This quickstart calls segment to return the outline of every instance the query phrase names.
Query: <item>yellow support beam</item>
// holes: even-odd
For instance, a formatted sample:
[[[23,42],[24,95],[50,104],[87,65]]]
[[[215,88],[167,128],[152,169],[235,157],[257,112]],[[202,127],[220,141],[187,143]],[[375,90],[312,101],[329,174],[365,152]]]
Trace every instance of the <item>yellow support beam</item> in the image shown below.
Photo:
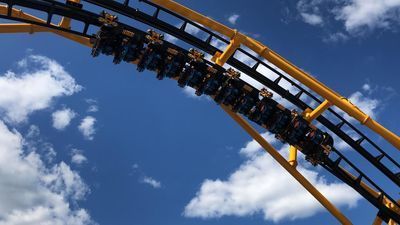
[[[32,34],[36,32],[48,32],[48,28],[43,27],[34,25],[32,24],[0,24],[0,33],[28,33]]]
[[[225,112],[229,114],[244,130],[262,146],[264,150],[270,154],[277,162],[297,180],[300,184],[324,206],[335,218],[343,224],[348,225],[352,224],[348,218],[344,215],[327,199],[323,195],[299,172],[292,166],[288,163],[284,157],[280,155],[278,151],[261,136],[247,121],[237,114],[232,112],[230,109],[225,106],[222,106]]]
[[[92,48],[92,45],[89,38],[87,38],[72,34],[62,31],[44,27],[37,25],[23,23],[21,24],[0,24],[0,33],[18,33],[25,32],[29,33],[38,32],[50,32],[58,35],[81,44]],[[22,12],[22,10],[14,9],[13,7],[12,12],[12,16],[29,20],[36,22],[45,24],[46,22],[44,20],[26,13]],[[5,5],[0,5],[0,14],[7,15],[8,7]],[[56,27],[58,25],[52,24]]]
[[[242,44],[246,46],[296,79],[334,105],[341,109],[348,114],[384,138],[395,147],[400,150],[400,137],[384,127],[354,105],[349,101],[313,77],[303,71],[263,44],[251,38],[241,34],[244,38],[243,39]],[[218,22],[171,0],[153,0],[151,1],[191,20],[211,29],[232,39],[234,37],[239,34],[232,29]]]
[[[230,43],[226,48],[223,53],[221,53],[217,52],[216,54],[212,59],[217,65],[222,66],[223,66],[226,62],[235,52],[237,48],[239,48],[242,42],[245,37],[235,30],[235,34],[234,35],[231,39]]]
[[[308,122],[312,122],[314,120],[318,117],[332,105],[329,101],[325,100],[325,101],[321,103],[318,107],[313,110],[309,112],[310,111],[306,111],[305,110],[304,117]]]

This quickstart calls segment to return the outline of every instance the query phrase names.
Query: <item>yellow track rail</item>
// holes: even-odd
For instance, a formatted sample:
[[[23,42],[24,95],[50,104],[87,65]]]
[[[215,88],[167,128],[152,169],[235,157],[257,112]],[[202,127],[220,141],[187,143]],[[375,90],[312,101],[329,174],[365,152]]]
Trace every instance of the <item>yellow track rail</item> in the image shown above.
[[[224,64],[227,60],[241,44],[249,48],[290,75],[297,80],[314,91],[325,99],[331,104],[336,106],[381,136],[399,150],[400,150],[400,137],[395,134],[380,124],[353,104],[346,98],[340,95],[313,77],[306,73],[272,50],[268,47],[259,42],[224,25],[214,20],[188,8],[171,0],[150,0],[153,2],[180,15],[231,38],[231,43],[223,53],[217,55],[213,58],[217,64]]]

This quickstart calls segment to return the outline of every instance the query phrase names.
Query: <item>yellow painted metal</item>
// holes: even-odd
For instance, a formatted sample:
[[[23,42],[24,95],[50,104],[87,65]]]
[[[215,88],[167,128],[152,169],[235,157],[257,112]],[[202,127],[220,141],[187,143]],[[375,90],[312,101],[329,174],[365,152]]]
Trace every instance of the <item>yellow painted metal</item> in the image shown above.
[[[261,136],[247,121],[237,114],[232,112],[230,109],[225,106],[222,106],[225,112],[229,114],[242,128],[264,148],[266,152],[267,152],[287,171],[311,194],[332,214],[335,218],[343,224],[348,225],[352,224],[340,211],[313,186],[305,177],[286,161],[284,157],[280,155],[278,151]]]
[[[215,56],[211,59],[218,65],[223,66],[226,62],[235,52],[237,48],[239,48],[243,40],[244,36],[240,34],[236,29],[234,35],[231,39],[230,43],[222,53],[217,52]]]
[[[290,146],[289,151],[289,159],[288,161],[290,165],[296,168],[298,163],[297,162],[297,151],[298,151],[296,147],[292,146]]]
[[[0,33],[29,33],[31,34],[37,32],[48,32],[48,29],[44,27],[37,26],[32,24],[0,24]]]
[[[303,116],[308,122],[312,122],[314,120],[319,116],[332,105],[331,104],[329,101],[325,100],[325,101],[321,103],[318,107],[313,110],[309,109],[307,109],[303,112]],[[289,159],[288,161],[292,166],[297,167],[297,148],[293,146],[290,146],[289,153]]]
[[[71,19],[67,17],[62,17],[61,22],[59,24],[60,27],[68,29],[71,29],[70,24],[71,26]],[[80,0],[67,0],[67,2],[78,3],[80,3]]]
[[[329,101],[326,100],[322,103],[316,108],[312,111],[308,113],[307,112],[304,114],[304,118],[309,122],[313,121],[314,120],[318,117],[326,110],[332,105]]]
[[[59,26],[66,29],[71,29],[71,19],[66,17],[62,17],[61,22],[60,20]]]
[[[382,199],[382,203],[388,207],[390,209],[396,213],[400,215],[400,208],[399,208],[389,199],[385,196]],[[376,191],[367,184],[365,182],[361,181],[360,184],[364,189],[376,198],[380,198],[379,197],[381,193]],[[345,173],[352,177],[352,179],[356,180],[358,178],[342,167],[339,168]]]
[[[395,147],[400,150],[400,137],[384,127],[354,105],[347,99],[343,97],[313,77],[303,71],[263,44],[251,38],[239,33],[239,34],[232,29],[201,14],[186,7],[171,0],[153,0],[151,1],[179,14],[189,19],[213,30],[230,38],[232,38],[238,35],[243,37],[242,44],[246,46],[296,79],[314,91],[325,99],[345,112],[384,138]]]
[[[382,225],[383,222],[382,219],[378,216],[377,215],[372,225]]]
[[[48,28],[37,25],[27,24],[1,24],[0,29],[0,33],[20,33],[25,31],[29,33],[38,32],[50,32],[58,35],[81,44],[86,46],[91,47],[92,45],[89,38],[82,37],[62,31]],[[14,9],[13,7],[12,12],[12,16],[29,20],[40,23],[47,23],[44,20],[26,13],[22,12],[22,10]],[[0,14],[7,15],[8,7],[4,5],[0,5]]]

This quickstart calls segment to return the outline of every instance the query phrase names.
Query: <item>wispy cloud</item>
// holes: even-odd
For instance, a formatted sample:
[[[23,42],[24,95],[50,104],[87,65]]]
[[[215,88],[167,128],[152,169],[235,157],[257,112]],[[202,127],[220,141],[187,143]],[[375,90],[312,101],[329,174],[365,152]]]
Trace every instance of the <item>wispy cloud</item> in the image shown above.
[[[89,105],[89,106],[87,110],[87,112],[91,113],[96,112],[98,112],[99,108],[98,106],[98,102],[96,100],[92,99],[87,99],[85,100]]]
[[[90,116],[86,116],[81,122],[78,128],[81,133],[83,134],[84,138],[88,140],[92,140],[94,139],[94,135],[96,131],[94,127],[96,120],[94,117]]]
[[[155,179],[151,177],[145,176],[141,181],[142,183],[147,184],[156,189],[161,188],[161,182],[156,180]]]
[[[228,17],[228,22],[232,24],[232,25],[236,25],[237,21],[240,17],[240,15],[238,14],[232,14],[232,15]]]
[[[71,162],[77,165],[81,165],[87,162],[87,158],[83,155],[83,151],[81,150],[76,149],[72,149],[71,156]]]

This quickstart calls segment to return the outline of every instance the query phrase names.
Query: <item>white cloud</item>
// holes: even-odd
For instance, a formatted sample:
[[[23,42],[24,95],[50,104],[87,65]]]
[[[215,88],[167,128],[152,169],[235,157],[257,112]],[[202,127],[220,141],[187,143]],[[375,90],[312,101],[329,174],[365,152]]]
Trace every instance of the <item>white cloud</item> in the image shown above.
[[[71,162],[77,165],[81,165],[86,162],[87,162],[87,158],[84,156],[82,151],[77,149],[73,149],[72,152]]]
[[[364,91],[368,91],[368,93],[371,89],[371,88],[370,84],[367,84],[367,83],[363,85],[362,88]]]
[[[329,35],[323,38],[323,41],[327,43],[331,43],[344,42],[348,40],[349,38],[349,36],[342,32],[338,32],[330,34]]]
[[[301,15],[304,21],[305,22],[311,25],[318,25],[323,24],[323,21],[321,16],[314,14],[305,13],[301,13]]]
[[[155,179],[151,177],[146,176],[140,181],[143,183],[147,184],[156,189],[161,188],[161,182],[156,180]]]
[[[87,110],[87,112],[98,112],[99,109],[97,105],[90,105]]]
[[[63,224],[80,225],[92,223],[88,212],[84,209],[72,206],[69,201],[75,202],[83,199],[89,190],[80,177],[76,172],[71,170],[69,166],[62,162],[51,167],[47,167],[38,154],[30,148],[28,152],[24,150],[24,140],[21,135],[16,130],[10,131],[4,123],[0,120],[0,225],[21,224],[54,224],[59,225]]]
[[[300,15],[305,22],[314,25],[320,25],[325,24],[324,21],[329,21],[326,25],[333,24],[330,22],[339,22],[343,24],[344,31],[338,30],[330,35],[330,38],[324,38],[324,40],[335,39],[342,41],[347,40],[348,35],[343,33],[345,32],[354,35],[364,34],[367,31],[371,31],[377,29],[389,29],[399,24],[400,20],[399,11],[400,13],[400,0],[299,0],[297,7]],[[328,26],[328,31],[333,28]]]
[[[57,62],[42,56],[30,56],[16,64],[26,71],[18,75],[12,72],[8,72],[0,78],[0,87],[3,91],[0,97],[0,106],[2,113],[0,117],[0,225],[7,225],[50,224],[61,225],[65,224],[78,225],[94,224],[86,210],[78,206],[78,201],[83,200],[90,191],[77,172],[72,170],[65,162],[53,163],[56,152],[51,144],[41,139],[39,127],[31,124],[24,138],[16,129],[8,128],[4,120],[15,123],[28,120],[29,114],[35,111],[48,108],[53,98],[65,95],[71,95],[80,89],[73,79]],[[31,65],[35,67],[35,70],[31,70]]]
[[[135,163],[132,165],[132,169],[135,170],[137,170],[139,168],[139,164]]]
[[[89,105],[89,108],[88,106],[87,112],[98,112],[99,109],[97,101],[93,99],[86,99],[86,101]]]
[[[239,19],[240,15],[236,14],[232,14],[232,15],[228,17],[228,22],[232,24],[232,25],[236,25],[237,20]]]
[[[53,125],[54,128],[58,130],[63,130],[69,125],[71,121],[76,115],[76,113],[72,110],[68,108],[63,108],[65,109],[55,111],[52,115]]]
[[[398,11],[400,8],[400,0],[349,0],[337,13],[337,19],[344,21],[345,26],[348,31],[353,31],[363,27],[367,27],[371,29],[380,28],[388,28],[393,22],[398,23],[399,21]]]
[[[25,72],[17,73],[10,71],[6,72],[4,75],[0,76],[0,90],[3,92],[0,96],[0,111],[5,117],[6,121],[16,123],[22,122],[27,120],[27,116],[31,113],[48,107],[56,97],[69,96],[81,90],[81,86],[77,85],[74,79],[69,73],[65,71],[63,67],[55,61],[43,56],[35,55],[31,55],[19,62],[25,62],[23,63],[18,63]],[[33,70],[28,70],[28,66],[31,68],[36,68]]]
[[[323,0],[299,0],[297,4],[297,10],[298,10],[303,21],[311,25],[321,25],[324,23],[323,18],[321,14],[319,7],[317,6],[323,2]]]
[[[376,119],[377,117],[378,110],[381,103],[381,101],[375,98],[373,98],[368,95],[361,93],[363,92],[358,91],[352,94],[351,94],[348,100],[366,114],[370,116],[371,118]],[[356,120],[346,114],[344,116],[346,120],[353,121]]]
[[[260,147],[254,140],[246,144],[246,145],[241,151],[247,160],[225,180],[205,180],[196,195],[188,204],[185,208],[184,213],[185,217],[218,218],[224,216],[251,216],[257,214],[263,214],[265,220],[271,220],[277,222],[286,219],[294,220],[295,219],[309,217],[324,210],[320,204],[283,169],[268,155],[262,152]],[[300,165],[297,169],[326,196],[331,201],[338,206],[354,207],[361,197],[349,187],[343,183],[329,182],[315,172],[303,166],[304,160],[300,160]],[[271,135],[263,134],[271,143],[276,143],[276,139]],[[287,152],[288,145],[285,145],[280,152]]]
[[[94,117],[90,116],[86,116],[81,122],[78,128],[81,133],[82,133],[85,138],[89,140],[93,140],[94,137],[93,137],[96,131],[94,127],[96,120]]]

